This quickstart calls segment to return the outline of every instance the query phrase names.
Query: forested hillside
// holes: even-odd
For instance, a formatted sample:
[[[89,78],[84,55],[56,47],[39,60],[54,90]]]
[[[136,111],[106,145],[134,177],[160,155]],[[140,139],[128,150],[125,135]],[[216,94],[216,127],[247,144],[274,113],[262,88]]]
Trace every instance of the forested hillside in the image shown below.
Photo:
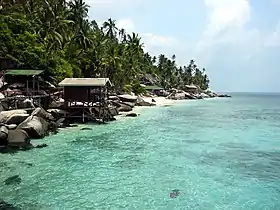
[[[204,90],[208,88],[209,80],[204,69],[199,69],[194,60],[186,61],[186,66],[178,66],[176,63],[176,56],[174,55],[170,58],[163,54],[159,55],[151,55],[143,50],[145,43],[142,43],[141,38],[137,33],[128,34],[123,28],[117,28],[115,20],[109,19],[100,27],[95,20],[89,20],[88,13],[89,6],[82,0],[74,0],[70,1],[62,0],[28,0],[24,1],[6,0],[1,0],[0,15],[0,59],[12,59],[22,68],[43,69],[52,74],[54,78],[52,82],[57,83],[65,77],[109,77],[116,88],[121,89],[128,85],[134,88],[138,88],[140,84],[140,79],[147,74],[155,75],[159,80],[158,85],[168,89],[172,87],[179,88],[187,84],[194,84],[199,86]]]

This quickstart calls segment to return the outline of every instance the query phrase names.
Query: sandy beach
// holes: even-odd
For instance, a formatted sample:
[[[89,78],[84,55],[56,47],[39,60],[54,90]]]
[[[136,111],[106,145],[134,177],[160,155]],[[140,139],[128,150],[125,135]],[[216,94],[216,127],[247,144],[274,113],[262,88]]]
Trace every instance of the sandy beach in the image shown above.
[[[173,100],[167,99],[164,97],[143,97],[144,100],[150,103],[154,103],[158,106],[165,106],[172,105],[176,103],[176,100]],[[152,102],[152,99],[156,100],[154,101],[156,102]]]
[[[142,97],[143,100],[147,102],[155,104],[157,106],[162,107],[166,106],[170,106],[174,105],[174,104],[179,101],[167,99],[164,97]],[[118,116],[115,116],[116,119],[118,119],[132,113],[140,114],[142,114],[140,113],[146,109],[152,108],[149,106],[135,106],[132,111],[128,112],[120,112]],[[152,100],[153,98],[155,102],[152,102]]]

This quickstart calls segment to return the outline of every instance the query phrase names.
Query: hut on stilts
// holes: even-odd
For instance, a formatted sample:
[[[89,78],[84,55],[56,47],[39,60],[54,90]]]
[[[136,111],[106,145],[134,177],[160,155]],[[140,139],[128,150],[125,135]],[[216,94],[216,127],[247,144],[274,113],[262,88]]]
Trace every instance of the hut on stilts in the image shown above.
[[[82,122],[93,121],[103,122],[111,119],[110,110],[107,103],[108,95],[108,88],[112,85],[109,78],[66,78],[58,84],[63,88],[64,109],[68,112],[66,119],[72,121],[80,121]]]
[[[42,106],[47,109],[48,101],[50,96],[43,91],[45,87],[42,85],[40,85],[41,78],[40,75],[43,74],[44,70],[14,69],[10,69],[8,70],[2,70],[2,76],[3,86],[5,86],[0,89],[6,89],[1,91],[4,97],[5,98],[1,98],[1,103],[6,104],[7,111],[10,109],[25,108],[18,105],[25,100],[29,100],[38,106]]]

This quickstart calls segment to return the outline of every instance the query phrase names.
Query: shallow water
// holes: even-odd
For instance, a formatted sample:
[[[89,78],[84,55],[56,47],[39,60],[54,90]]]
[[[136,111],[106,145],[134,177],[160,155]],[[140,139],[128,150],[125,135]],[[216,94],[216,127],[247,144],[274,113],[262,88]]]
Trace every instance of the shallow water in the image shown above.
[[[124,118],[104,126],[86,125],[94,130],[81,131],[80,128],[72,128],[40,141],[49,144],[47,148],[33,150],[10,155],[4,154],[0,155],[0,198],[8,202],[21,206],[25,209],[178,209],[232,209],[236,210],[247,209],[259,210],[272,209],[280,209],[280,95],[237,95],[230,99],[217,99],[179,102],[175,106],[167,107],[155,107],[141,110],[141,115],[136,118]],[[17,185],[4,186],[4,179],[15,175],[20,175],[22,182]],[[173,189],[179,189],[180,193],[178,197],[170,199],[169,194]]]

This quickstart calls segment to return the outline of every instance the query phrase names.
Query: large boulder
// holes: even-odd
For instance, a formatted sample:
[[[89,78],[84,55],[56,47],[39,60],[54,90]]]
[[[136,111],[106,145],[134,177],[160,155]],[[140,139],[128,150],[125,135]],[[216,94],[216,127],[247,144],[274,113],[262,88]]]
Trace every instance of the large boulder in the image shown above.
[[[117,107],[117,108],[121,107],[121,102],[113,101],[111,101],[111,103],[112,105]]]
[[[127,112],[132,111],[133,108],[125,104],[121,103],[120,104],[121,106],[117,108],[119,112]]]
[[[61,117],[65,117],[66,116],[68,112],[64,110],[60,109],[48,109],[47,112],[51,114],[55,119],[60,119]]]
[[[168,99],[177,100],[181,100],[186,99],[186,93],[180,93],[176,92],[178,93],[172,93],[166,98]]]
[[[51,108],[63,108],[64,106],[64,99],[60,98],[59,99],[52,101],[49,106]]]
[[[112,116],[116,116],[120,113],[118,113],[118,109],[115,107],[109,107],[109,111]]]
[[[151,103],[149,102],[144,100],[143,98],[139,97],[137,99],[136,105],[139,106],[154,106],[157,104]]]
[[[10,130],[8,134],[8,146],[15,147],[23,147],[30,144],[29,136],[27,132],[25,130],[21,129],[16,129],[14,130]]]
[[[122,102],[134,102],[134,104],[137,100],[137,96],[127,95],[120,95],[118,96]]]
[[[21,114],[19,115],[23,114],[27,114],[27,112],[26,111],[21,109],[17,109],[17,110],[4,111],[0,112],[0,123],[5,123],[12,115],[16,115]]]
[[[47,135],[48,130],[49,126],[49,123],[43,118],[36,116],[30,116],[23,122],[18,126],[18,130],[19,129],[25,130],[28,134],[30,138],[41,138]]]
[[[114,95],[110,96],[109,95],[109,100],[113,100],[114,101],[119,100],[119,97]]]
[[[7,140],[9,131],[7,127],[5,126],[1,126],[0,129],[0,145],[7,145]]]
[[[197,99],[195,96],[189,93],[185,93],[185,99]]]
[[[50,121],[54,120],[54,116],[53,118],[52,114],[49,113],[42,108],[37,108],[32,112],[31,116],[35,116],[39,117],[48,121]]]
[[[102,119],[104,117],[106,119],[110,119],[117,115],[118,115],[118,111],[117,108],[113,107],[94,107],[90,109],[90,112],[97,118],[99,118],[99,115]]]
[[[210,98],[210,96],[209,95],[205,93],[204,93],[199,94],[203,97],[201,98]]]
[[[14,114],[10,116],[5,123],[9,125],[11,124],[15,124],[18,125],[24,121],[24,120],[28,118],[26,117],[29,117],[29,114]]]
[[[12,130],[17,128],[17,125],[15,124],[11,124],[9,125],[5,125],[5,128],[6,126],[8,130]]]
[[[134,112],[127,114],[126,117],[137,117],[138,116],[137,113],[132,113]]]
[[[34,103],[33,105],[33,100],[29,99],[20,100],[20,99],[16,101],[17,105],[17,108],[21,109],[30,108],[35,108]]]
[[[135,106],[135,102],[123,102],[120,104],[124,104],[129,106],[133,108]]]

